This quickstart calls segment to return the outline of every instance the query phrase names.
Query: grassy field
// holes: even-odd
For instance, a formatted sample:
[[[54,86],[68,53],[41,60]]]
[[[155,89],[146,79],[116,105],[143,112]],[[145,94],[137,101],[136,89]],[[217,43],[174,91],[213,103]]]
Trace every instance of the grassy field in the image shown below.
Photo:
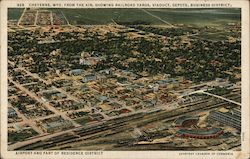
[[[61,9],[65,15],[69,20],[71,24],[103,24],[112,23],[112,19],[115,21],[129,22],[133,21],[137,21],[139,20],[148,22],[153,25],[157,25],[164,24],[164,22],[153,16],[156,16],[172,24],[186,24],[200,26],[215,25],[219,25],[231,22],[235,22],[240,21],[241,16],[240,15],[240,9],[144,9],[148,12],[138,9]]]
[[[8,9],[8,20],[18,20],[20,18],[23,11],[23,9],[17,8],[10,8],[12,9]]]
[[[149,12],[161,18],[162,19],[167,21],[173,24],[180,24],[180,23],[184,24],[200,26],[205,26],[210,25],[208,26],[215,25],[219,25],[231,22],[236,22],[241,20],[241,11],[238,9],[148,9]]]
[[[113,23],[113,19],[116,22],[120,21],[124,22],[128,22],[141,20],[154,24],[162,24],[162,22],[155,18],[145,13],[138,9],[60,9],[64,14],[67,18],[69,20],[70,24],[76,25],[77,24],[94,24],[92,25],[104,24]]]
[[[144,21],[150,24],[154,25],[158,25],[165,24],[164,21],[173,24],[185,24],[199,26],[211,26],[222,25],[231,22],[235,22],[240,21],[241,17],[241,10],[239,9],[228,8],[224,9],[189,9],[162,9],[156,8],[152,9],[143,9],[145,10],[135,8],[127,9],[126,8],[122,9],[116,9],[112,8],[112,9],[107,8],[91,9],[67,9],[49,9],[59,13],[63,13],[72,25],[81,25],[85,24],[90,25],[107,24],[117,22],[123,22]],[[16,19],[20,17],[22,10],[20,9],[9,9],[9,15],[8,19]]]

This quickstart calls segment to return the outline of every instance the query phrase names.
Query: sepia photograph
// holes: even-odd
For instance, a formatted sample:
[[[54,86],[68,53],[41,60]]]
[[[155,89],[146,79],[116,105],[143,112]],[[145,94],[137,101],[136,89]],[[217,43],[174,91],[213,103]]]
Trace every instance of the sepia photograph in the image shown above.
[[[242,60],[246,59],[242,49],[244,36],[242,28],[242,7],[189,7],[159,7],[124,7],[109,7],[88,7],[32,7],[22,7],[7,7],[6,40],[6,105],[0,105],[6,107],[6,128],[4,133],[7,134],[5,146],[7,151],[20,155],[32,153],[37,155],[42,153],[68,155],[79,155],[83,152],[101,157],[106,152],[165,152],[177,152],[190,155],[195,152],[217,152],[233,159],[235,153],[244,151],[242,145],[249,139],[242,125],[242,121],[245,107],[249,107],[249,101],[243,102],[242,91],[249,95],[248,85],[243,85],[243,78],[247,79],[249,75],[242,75],[245,69]]]

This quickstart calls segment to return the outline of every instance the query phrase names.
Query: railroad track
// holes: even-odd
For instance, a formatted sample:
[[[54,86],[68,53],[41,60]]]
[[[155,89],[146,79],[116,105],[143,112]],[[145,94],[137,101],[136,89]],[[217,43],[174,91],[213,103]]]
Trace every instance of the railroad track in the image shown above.
[[[129,130],[136,126],[136,127],[140,127],[156,121],[165,120],[163,119],[173,120],[179,117],[187,114],[206,110],[220,107],[228,104],[229,102],[226,101],[214,100],[210,102],[207,100],[185,107],[181,107],[172,111],[161,111],[154,113],[145,114],[141,113],[126,117],[118,119],[113,119],[102,124],[94,127],[85,128],[79,130],[73,131],[74,135],[64,136],[63,137],[57,136],[57,137],[38,142],[28,145],[17,148],[16,150],[24,150],[45,149],[60,149],[68,147],[73,147],[72,143],[73,144],[79,143],[85,140],[92,140],[103,137],[116,134],[124,131]],[[240,98],[240,96],[233,97],[232,95],[232,99]]]

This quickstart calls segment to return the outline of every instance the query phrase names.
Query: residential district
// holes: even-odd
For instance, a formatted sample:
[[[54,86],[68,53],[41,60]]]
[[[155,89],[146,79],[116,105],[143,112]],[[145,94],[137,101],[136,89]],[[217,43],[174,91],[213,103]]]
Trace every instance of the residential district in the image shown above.
[[[152,25],[127,23],[115,22],[105,25],[71,25],[64,14],[44,9],[24,9],[20,18],[16,21],[9,21],[8,26],[8,150],[15,150],[240,150],[241,146],[241,54],[240,50],[241,42],[240,36],[241,30],[240,23],[229,23],[220,29],[213,27],[197,27],[186,25]],[[214,35],[218,35],[222,32],[226,35],[224,39],[217,40],[203,37]]]

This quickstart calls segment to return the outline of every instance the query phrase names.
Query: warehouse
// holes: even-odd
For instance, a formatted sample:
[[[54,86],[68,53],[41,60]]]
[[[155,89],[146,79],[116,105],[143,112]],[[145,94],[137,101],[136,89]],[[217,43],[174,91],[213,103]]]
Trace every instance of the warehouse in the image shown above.
[[[212,111],[209,116],[209,119],[217,121],[223,124],[231,126],[239,130],[241,129],[241,115],[240,108],[238,107],[230,110],[228,109],[220,109],[216,111]]]

